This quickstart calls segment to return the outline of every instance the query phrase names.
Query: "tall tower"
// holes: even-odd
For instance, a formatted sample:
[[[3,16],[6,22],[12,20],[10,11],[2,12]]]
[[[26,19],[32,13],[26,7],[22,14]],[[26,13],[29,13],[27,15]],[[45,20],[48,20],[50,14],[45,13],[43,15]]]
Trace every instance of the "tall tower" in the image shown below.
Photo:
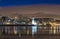
[[[35,36],[33,35],[37,33],[37,26],[32,26],[32,36]],[[35,22],[35,18],[32,18],[32,23],[33,25],[37,25],[36,20]]]
[[[32,18],[32,23],[33,25],[37,25],[36,20],[35,22],[35,18]]]

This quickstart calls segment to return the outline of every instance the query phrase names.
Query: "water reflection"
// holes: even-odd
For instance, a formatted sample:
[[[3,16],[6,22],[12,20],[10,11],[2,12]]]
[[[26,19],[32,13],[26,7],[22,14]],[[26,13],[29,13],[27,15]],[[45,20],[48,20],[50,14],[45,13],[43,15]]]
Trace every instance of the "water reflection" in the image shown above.
[[[32,35],[37,34],[37,26],[32,26]]]
[[[60,34],[60,26],[56,26],[52,27],[51,25],[51,27],[41,26],[36,27],[38,26],[10,26],[8,27],[0,26],[0,34],[2,34],[5,30],[5,33],[10,34],[21,34],[28,35],[32,35],[37,34],[35,35],[39,34],[37,35],[42,34]]]

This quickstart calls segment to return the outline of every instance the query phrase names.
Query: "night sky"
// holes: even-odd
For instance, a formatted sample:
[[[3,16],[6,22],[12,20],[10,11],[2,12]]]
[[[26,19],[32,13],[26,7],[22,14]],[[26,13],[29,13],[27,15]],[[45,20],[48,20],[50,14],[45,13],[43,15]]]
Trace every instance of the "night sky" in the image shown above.
[[[26,5],[39,4],[60,4],[60,0],[0,0],[0,6],[17,6]]]

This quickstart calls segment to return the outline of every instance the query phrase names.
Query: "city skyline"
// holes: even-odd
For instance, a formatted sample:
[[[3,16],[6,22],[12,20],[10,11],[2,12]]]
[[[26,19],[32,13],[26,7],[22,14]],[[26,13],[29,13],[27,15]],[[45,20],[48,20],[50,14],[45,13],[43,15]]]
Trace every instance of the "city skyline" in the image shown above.
[[[7,16],[16,16],[14,15],[22,14],[26,16],[25,14],[29,14],[27,15],[30,16],[32,15],[33,17],[37,15],[38,17],[50,17],[59,18],[60,20],[60,0],[0,0],[0,15]],[[41,16],[39,16],[39,15],[40,15]]]
[[[35,16],[42,17],[52,17],[60,19],[59,16],[60,18],[60,10],[59,12],[60,8],[60,5],[31,5],[29,6],[19,6],[7,7],[1,7],[0,10],[0,15],[11,16],[16,16],[20,14],[21,16],[21,14],[29,17],[30,16],[32,16],[35,17],[33,16],[37,17]]]

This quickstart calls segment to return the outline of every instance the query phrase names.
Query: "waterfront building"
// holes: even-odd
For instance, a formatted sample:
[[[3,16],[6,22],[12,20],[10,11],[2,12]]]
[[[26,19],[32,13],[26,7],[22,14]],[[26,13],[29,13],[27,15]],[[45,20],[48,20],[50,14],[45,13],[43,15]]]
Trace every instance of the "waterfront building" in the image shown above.
[[[34,35],[34,34],[38,34],[39,35],[39,34],[60,34],[60,22],[54,19],[54,18],[34,18],[34,17],[33,18],[28,18],[31,19],[28,21],[27,18],[19,18],[17,19],[17,17],[15,17],[15,19],[13,19],[13,21],[12,20],[8,18],[7,17],[5,18],[5,17],[3,17],[3,24],[8,24],[8,25],[11,25],[12,24],[13,25],[13,24],[22,24],[23,25],[23,24],[31,25],[31,26],[5,26],[5,27],[2,27],[2,31],[5,31],[6,33],[8,33],[8,34],[17,34],[18,33],[18,34],[25,34],[25,35]],[[32,24],[36,26],[32,26]],[[1,29],[1,28],[0,29]],[[0,31],[1,31],[1,30]]]

